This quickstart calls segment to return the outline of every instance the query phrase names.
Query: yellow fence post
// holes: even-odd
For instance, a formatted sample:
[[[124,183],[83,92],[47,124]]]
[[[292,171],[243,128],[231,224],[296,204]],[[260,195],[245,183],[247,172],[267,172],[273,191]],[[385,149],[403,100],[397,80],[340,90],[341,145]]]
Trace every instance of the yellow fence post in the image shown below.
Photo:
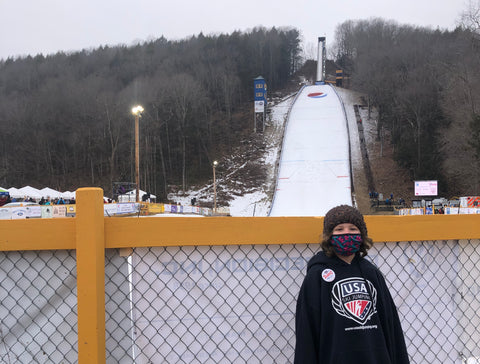
[[[106,360],[105,339],[105,264],[104,208],[103,203],[103,190],[99,188],[82,188],[77,190],[76,196],[77,200],[76,213],[76,240],[77,274],[78,322],[78,364],[104,364]]]

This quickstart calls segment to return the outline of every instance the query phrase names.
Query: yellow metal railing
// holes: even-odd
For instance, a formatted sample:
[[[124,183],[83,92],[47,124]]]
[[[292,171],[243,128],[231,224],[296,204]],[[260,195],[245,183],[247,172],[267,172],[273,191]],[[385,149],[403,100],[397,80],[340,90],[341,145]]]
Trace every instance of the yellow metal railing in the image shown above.
[[[219,217],[197,218],[182,217],[165,219],[154,217],[104,217],[103,202],[103,191],[98,188],[82,188],[77,191],[76,218],[11,220],[0,220],[0,251],[47,250],[76,250],[77,262],[78,332],[78,360],[79,364],[105,363],[105,249],[114,248],[152,247],[157,246],[271,244],[301,244],[318,242],[322,231],[323,217]],[[427,216],[365,216],[369,234],[376,242],[388,242],[463,239],[480,239],[480,215],[429,215]]]

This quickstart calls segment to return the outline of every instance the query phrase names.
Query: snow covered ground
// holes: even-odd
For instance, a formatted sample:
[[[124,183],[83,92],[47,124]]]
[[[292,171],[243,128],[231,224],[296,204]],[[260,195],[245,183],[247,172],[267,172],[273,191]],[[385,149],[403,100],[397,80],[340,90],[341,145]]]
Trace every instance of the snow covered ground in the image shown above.
[[[292,108],[288,120],[284,138],[276,189],[270,216],[323,216],[331,208],[339,204],[352,204],[348,132],[342,105],[340,100],[332,87],[327,85],[306,86],[300,91]]]
[[[294,95],[290,95],[271,107],[266,129],[264,135],[266,147],[262,157],[263,161],[264,167],[269,175],[267,185],[259,185],[253,191],[239,195],[235,193],[229,193],[234,198],[229,203],[230,216],[236,216],[246,217],[253,216],[268,216],[271,205],[272,199],[270,191],[275,184],[275,177],[276,169],[279,158],[284,130],[289,109],[294,101]],[[194,191],[186,191],[183,196],[174,196],[173,201],[185,205],[189,205],[192,198],[204,195],[213,188],[211,184]],[[217,186],[222,184],[222,177],[218,177]]]
[[[277,191],[273,208],[271,199],[261,188],[256,192],[237,197],[229,203],[231,216],[269,216],[301,216],[322,216],[329,208],[342,203],[351,204],[349,178],[337,177],[350,171],[345,171],[345,148],[348,148],[343,107],[348,121],[348,133],[350,137],[350,153],[353,167],[362,166],[362,161],[358,131],[353,105],[358,102],[357,96],[349,90],[327,86],[307,86],[299,91],[298,101],[292,109],[288,126],[286,122],[289,110],[295,100],[290,98],[272,107],[271,114],[271,122],[276,129],[286,127],[284,141],[279,143],[269,141],[264,164],[273,171],[276,164],[280,164],[278,172],[281,178],[290,173],[291,177],[280,180],[277,189],[282,187],[283,191]],[[329,154],[329,146],[337,141],[341,134],[343,150],[338,151],[338,144],[331,147],[343,155],[344,163],[333,162],[339,155],[333,155],[330,162],[325,157],[319,157],[320,149],[326,149]],[[327,96],[316,98],[308,95],[322,92]],[[276,138],[284,134],[277,132],[269,134]],[[337,175],[331,167],[343,168],[342,173],[337,168]],[[339,191],[341,197],[334,196],[334,191]],[[284,162],[279,161],[280,153]],[[300,182],[300,187],[294,183]],[[329,182],[326,174],[330,176]],[[301,153],[302,157],[297,156]]]
[[[354,166],[361,166],[361,152],[353,104],[357,102],[356,97],[351,91],[326,85],[310,85],[301,89],[296,97],[289,97],[271,108],[269,123],[265,135],[267,147],[263,158],[265,167],[274,179],[278,175],[273,202],[265,186],[259,186],[255,191],[234,197],[229,206],[231,216],[322,216],[332,207],[342,203],[352,204],[350,177],[349,152]],[[202,190],[212,188],[208,186],[198,191],[189,191],[183,196],[176,197],[175,202],[188,205],[191,198],[197,196]],[[346,116],[348,123],[348,129],[345,120]],[[350,136],[350,153],[349,150],[349,134]]]

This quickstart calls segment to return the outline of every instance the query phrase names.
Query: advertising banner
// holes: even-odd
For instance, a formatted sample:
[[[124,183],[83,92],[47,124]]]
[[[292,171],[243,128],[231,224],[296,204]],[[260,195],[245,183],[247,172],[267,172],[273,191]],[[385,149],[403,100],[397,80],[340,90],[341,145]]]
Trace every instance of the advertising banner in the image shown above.
[[[150,203],[152,204],[148,204],[148,210],[149,214],[159,214],[164,212],[164,205],[160,203]]]
[[[430,181],[415,181],[414,184],[414,190],[415,196],[437,196],[438,192],[438,181],[434,180]]]
[[[478,196],[464,196],[466,197],[461,197],[459,198],[460,202],[460,207],[480,207],[480,197]]]
[[[459,212],[459,208],[457,207],[447,207],[449,206],[445,207],[445,214],[458,214]]]
[[[255,101],[254,108],[256,113],[263,113],[265,110],[265,102],[263,101]]]
[[[134,213],[138,211],[137,208],[137,204],[135,203],[120,203],[118,204],[117,205],[117,214],[125,214]]]
[[[105,204],[104,207],[104,216],[113,216],[117,214],[117,204]]]
[[[11,210],[10,208],[0,208],[0,220],[8,220],[12,219],[12,215]]]
[[[62,205],[55,205],[54,204],[53,209],[52,217],[56,218],[59,217],[66,217],[66,206]]]
[[[42,213],[41,206],[15,206],[17,207],[12,207],[6,208],[10,210],[11,215],[11,219],[19,219],[34,218],[38,218],[42,216]]]
[[[53,216],[53,206],[51,205],[42,205],[41,216],[43,218],[52,218]]]
[[[70,205],[65,205],[66,207],[66,216],[70,217],[74,217],[76,214],[76,205],[72,204],[68,204]]]

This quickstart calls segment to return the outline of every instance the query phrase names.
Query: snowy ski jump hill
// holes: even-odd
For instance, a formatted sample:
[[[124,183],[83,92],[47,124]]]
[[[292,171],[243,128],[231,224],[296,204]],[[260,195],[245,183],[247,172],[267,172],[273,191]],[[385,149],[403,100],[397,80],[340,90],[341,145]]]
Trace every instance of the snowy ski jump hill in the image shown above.
[[[323,216],[330,208],[340,204],[352,205],[350,159],[349,154],[349,136],[345,113],[341,102],[333,87],[326,85],[304,86],[299,92],[291,108],[287,121],[279,164],[276,188],[269,216]]]

